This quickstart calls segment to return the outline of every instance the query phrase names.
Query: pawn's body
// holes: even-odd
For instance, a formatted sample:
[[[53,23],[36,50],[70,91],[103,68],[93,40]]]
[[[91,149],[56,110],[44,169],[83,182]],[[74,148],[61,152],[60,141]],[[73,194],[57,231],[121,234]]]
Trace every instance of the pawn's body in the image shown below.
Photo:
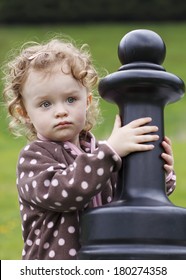
[[[164,106],[169,103],[177,101],[182,97],[184,90],[184,82],[176,76],[165,71],[165,69],[160,65],[163,61],[165,56],[165,45],[160,36],[153,32],[148,30],[137,30],[129,33],[121,40],[118,51],[120,61],[124,64],[119,71],[109,75],[102,80],[99,85],[99,91],[101,96],[108,101],[114,102],[119,106],[121,118],[124,120],[123,124],[126,124],[136,119],[148,116],[152,118],[153,124],[159,127],[159,141],[156,141],[155,147],[152,151],[133,153],[125,157],[118,181],[116,201],[107,206],[90,211],[85,214],[82,220],[82,234],[81,238],[82,248],[79,253],[79,259],[186,259],[186,227],[184,222],[186,218],[186,209],[175,207],[168,199],[165,192],[165,176],[163,168],[163,161],[161,157],[162,150],[161,143],[164,137]]]

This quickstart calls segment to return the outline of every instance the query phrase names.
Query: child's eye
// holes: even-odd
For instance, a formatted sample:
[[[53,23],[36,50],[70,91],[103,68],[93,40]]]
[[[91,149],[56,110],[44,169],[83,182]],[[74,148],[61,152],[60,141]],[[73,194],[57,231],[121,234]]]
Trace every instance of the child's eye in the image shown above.
[[[72,103],[77,100],[75,99],[77,98],[72,97],[68,97],[67,100],[68,103]]]
[[[41,107],[46,108],[47,108],[52,104],[48,101],[44,101],[41,105]]]

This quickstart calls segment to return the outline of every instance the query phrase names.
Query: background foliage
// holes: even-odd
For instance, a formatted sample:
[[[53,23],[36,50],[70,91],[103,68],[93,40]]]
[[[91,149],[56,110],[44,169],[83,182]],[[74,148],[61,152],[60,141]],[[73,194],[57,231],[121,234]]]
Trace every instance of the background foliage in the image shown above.
[[[148,0],[131,0],[129,1],[117,0],[46,0],[6,0],[0,0],[0,23],[57,23],[68,22],[73,23],[78,22],[117,21],[153,21],[182,20],[186,19],[186,2],[181,0]]]
[[[167,47],[167,53],[165,61],[163,65],[167,71],[173,73],[186,81],[186,36],[184,36],[186,28],[186,23],[143,23],[135,22],[137,23],[103,24],[88,24],[72,25],[61,24],[57,26],[52,25],[18,26],[0,26],[0,63],[2,66],[10,54],[12,49],[18,49],[24,42],[32,40],[39,41],[45,40],[57,34],[66,34],[76,40],[78,44],[88,43],[94,59],[94,62],[102,76],[106,73],[105,68],[109,73],[116,71],[121,66],[117,57],[117,46],[121,38],[128,32],[135,29],[143,28],[150,29],[158,33],[164,40]],[[0,102],[0,187],[0,259],[20,259],[22,247],[21,228],[19,209],[15,179],[16,181],[15,169],[18,155],[21,149],[26,143],[25,139],[15,139],[9,133],[7,127],[8,121],[6,117],[6,112]],[[186,171],[185,167],[186,147],[186,100],[184,98],[177,103],[167,106],[165,110],[165,134],[172,139],[175,159],[175,169],[177,176],[177,188],[175,192],[170,198],[173,203],[186,208]],[[101,108],[104,120],[103,124],[97,127],[94,131],[98,139],[105,139],[111,131],[115,114],[118,111],[115,105],[101,101]],[[2,93],[2,81],[0,81],[0,88]],[[3,76],[1,71],[0,77]]]

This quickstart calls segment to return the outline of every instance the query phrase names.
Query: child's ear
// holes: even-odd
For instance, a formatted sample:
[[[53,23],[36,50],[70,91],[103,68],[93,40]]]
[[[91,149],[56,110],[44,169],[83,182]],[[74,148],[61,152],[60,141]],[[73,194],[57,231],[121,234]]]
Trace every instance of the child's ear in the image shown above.
[[[92,93],[89,93],[87,97],[87,110],[92,102]]]
[[[30,123],[31,122],[29,117],[25,109],[21,107],[17,107],[16,110],[17,113],[20,117],[21,115],[21,118],[25,119],[26,124],[27,123]]]

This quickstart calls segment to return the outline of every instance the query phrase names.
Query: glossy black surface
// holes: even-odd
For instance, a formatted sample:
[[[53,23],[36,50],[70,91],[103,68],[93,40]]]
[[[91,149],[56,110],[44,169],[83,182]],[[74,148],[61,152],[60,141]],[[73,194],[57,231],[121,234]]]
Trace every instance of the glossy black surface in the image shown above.
[[[82,224],[81,243],[82,247],[78,255],[79,259],[186,259],[186,209],[174,206],[167,197],[165,190],[165,174],[161,157],[162,149],[161,143],[164,137],[164,108],[166,104],[178,101],[183,95],[185,88],[183,81],[178,77],[166,71],[161,65],[164,60],[166,52],[166,48],[164,43],[160,36],[154,32],[149,30],[134,30],[123,37],[118,48],[118,55],[122,65],[118,71],[107,76],[100,81],[99,90],[101,97],[110,102],[116,103],[118,105],[121,117],[124,125],[135,119],[142,117],[152,117],[152,124],[157,125],[159,129],[158,133],[160,137],[156,143],[154,150],[146,152],[133,153],[124,158],[118,181],[116,196],[113,202],[101,208],[96,208],[85,213],[82,219]]]

